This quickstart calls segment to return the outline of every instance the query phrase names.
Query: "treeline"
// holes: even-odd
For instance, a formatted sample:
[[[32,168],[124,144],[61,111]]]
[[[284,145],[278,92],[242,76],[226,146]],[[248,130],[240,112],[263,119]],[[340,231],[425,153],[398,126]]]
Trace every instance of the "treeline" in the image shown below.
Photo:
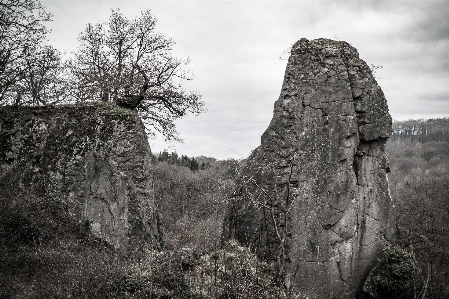
[[[201,162],[194,158],[196,157],[189,157],[185,155],[178,156],[178,153],[174,152],[169,153],[167,150],[165,150],[154,156],[154,162],[165,162],[169,164],[174,165],[191,168],[189,170],[195,171],[208,168],[211,166],[211,159],[216,160],[211,158],[200,157]]]
[[[415,141],[425,143],[423,142],[436,141],[442,141],[449,142],[449,118],[443,118],[439,119],[418,120],[396,121],[393,122],[393,132],[390,140],[397,141],[407,141],[411,142]]]

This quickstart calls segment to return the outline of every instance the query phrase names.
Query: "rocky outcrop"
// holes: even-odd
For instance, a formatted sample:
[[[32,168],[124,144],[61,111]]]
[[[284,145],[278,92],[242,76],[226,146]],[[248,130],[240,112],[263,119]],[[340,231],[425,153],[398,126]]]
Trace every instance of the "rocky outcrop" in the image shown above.
[[[384,95],[366,63],[360,59],[357,50],[346,42],[320,39],[310,41],[303,38],[292,47],[286,70],[281,93],[274,106],[274,117],[261,139],[261,144],[248,159],[242,174],[242,189],[231,212],[229,226],[229,235],[250,246],[262,257],[276,261],[279,265],[280,276],[289,290],[303,294],[310,298],[354,298],[362,296],[363,285],[370,271],[375,265],[383,247],[392,234],[390,227],[390,211],[392,207],[386,174],[389,168],[384,146],[391,132],[392,122]]]
[[[152,196],[151,179],[151,153],[143,125],[135,112],[111,104],[92,103],[72,105],[39,107],[0,107],[0,114],[0,196],[6,197],[8,192],[21,193],[33,193],[55,201],[62,202],[73,219],[83,225],[87,225],[92,233],[117,248],[123,248],[144,244],[157,247],[161,245],[161,235],[159,221]]]

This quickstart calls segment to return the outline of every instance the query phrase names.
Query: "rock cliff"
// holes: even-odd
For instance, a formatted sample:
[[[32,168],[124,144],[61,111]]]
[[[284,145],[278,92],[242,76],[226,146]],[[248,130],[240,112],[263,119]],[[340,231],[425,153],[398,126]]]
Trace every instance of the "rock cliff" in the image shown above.
[[[392,206],[386,174],[389,168],[384,146],[391,132],[392,122],[384,95],[366,63],[360,59],[357,50],[346,42],[324,39],[308,40],[303,38],[292,46],[279,99],[275,102],[273,119],[261,139],[261,144],[248,159],[242,174],[242,188],[230,215],[229,235],[250,246],[263,258],[276,261],[283,281],[287,289],[304,294],[309,298],[354,298],[363,296],[363,285],[370,271],[375,265],[383,247],[393,234],[390,228],[390,213]]]
[[[151,178],[151,153],[143,125],[135,112],[111,104],[92,103],[72,105],[39,107],[0,107],[0,196],[6,197],[8,192],[36,194],[52,200],[62,202],[73,219],[83,225],[87,225],[93,234],[117,248],[125,248],[143,243],[156,247],[161,245],[161,236],[159,221],[152,197]]]

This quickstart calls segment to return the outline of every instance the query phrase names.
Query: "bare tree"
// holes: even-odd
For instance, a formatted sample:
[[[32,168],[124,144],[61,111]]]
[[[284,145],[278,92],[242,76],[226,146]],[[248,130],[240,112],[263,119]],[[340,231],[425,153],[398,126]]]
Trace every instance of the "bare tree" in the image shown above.
[[[79,48],[74,57],[69,64],[74,80],[74,90],[78,100],[102,100],[138,110],[148,129],[152,128],[161,133],[169,140],[178,140],[177,133],[174,120],[182,117],[189,113],[197,114],[204,111],[204,105],[198,93],[185,91],[182,86],[183,82],[193,79],[192,75],[184,68],[190,61],[173,58],[171,52],[174,42],[155,31],[156,20],[149,10],[142,12],[141,16],[130,21],[118,10],[113,10],[108,22],[104,24],[89,24],[79,38]]]
[[[24,81],[28,68],[27,61],[31,61],[36,53],[41,47],[47,33],[44,22],[50,21],[51,15],[45,12],[43,8],[39,2],[35,0],[2,0],[0,3],[0,98],[0,104],[23,104],[23,100],[27,97],[23,93],[26,88]]]
[[[284,283],[286,290],[290,292],[290,285],[284,282],[286,268],[288,261],[287,252],[291,235],[292,222],[291,217],[291,210],[294,203],[294,195],[299,187],[298,183],[292,180],[292,176],[293,170],[296,164],[296,155],[294,155],[286,161],[289,168],[288,179],[282,182],[276,174],[277,166],[275,162],[268,162],[266,159],[266,165],[259,167],[253,163],[253,159],[257,159],[257,148],[240,171],[238,167],[236,169],[237,177],[237,188],[234,194],[234,200],[232,204],[228,221],[231,221],[228,230],[229,237],[235,237],[244,244],[254,247],[258,256],[265,260],[271,260],[276,262],[276,281]],[[233,226],[242,218],[247,227],[243,231]],[[259,215],[254,220],[248,221],[247,217],[251,218],[255,213]]]
[[[44,105],[57,103],[65,100],[65,94],[67,82],[65,76],[64,66],[59,51],[49,45],[42,45],[37,48],[33,54],[26,57],[24,61],[26,67],[23,72],[23,79],[16,85],[15,90],[22,95],[22,100],[21,104]]]

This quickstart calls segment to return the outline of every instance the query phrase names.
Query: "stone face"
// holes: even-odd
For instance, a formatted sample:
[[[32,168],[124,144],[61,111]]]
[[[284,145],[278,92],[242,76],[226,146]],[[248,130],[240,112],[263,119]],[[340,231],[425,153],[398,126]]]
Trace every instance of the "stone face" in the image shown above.
[[[386,174],[388,167],[384,146],[391,132],[392,122],[384,95],[366,63],[360,59],[357,50],[346,42],[320,39],[310,41],[303,38],[292,47],[279,100],[275,102],[273,119],[261,139],[261,144],[248,159],[242,174],[246,185],[230,216],[229,235],[254,248],[262,257],[277,261],[287,288],[306,295],[310,298],[355,298],[361,296],[364,282],[370,271],[375,265],[383,247],[392,235],[390,227],[390,211],[392,206]]]
[[[152,196],[151,179],[151,154],[144,128],[136,113],[113,105],[101,104],[79,104],[75,105],[38,107],[0,107],[0,188],[4,190],[14,190],[18,193],[25,192],[38,194],[55,201],[62,201],[73,219],[83,225],[88,225],[92,233],[117,248],[124,248],[135,243],[161,246],[161,236],[159,221]]]

